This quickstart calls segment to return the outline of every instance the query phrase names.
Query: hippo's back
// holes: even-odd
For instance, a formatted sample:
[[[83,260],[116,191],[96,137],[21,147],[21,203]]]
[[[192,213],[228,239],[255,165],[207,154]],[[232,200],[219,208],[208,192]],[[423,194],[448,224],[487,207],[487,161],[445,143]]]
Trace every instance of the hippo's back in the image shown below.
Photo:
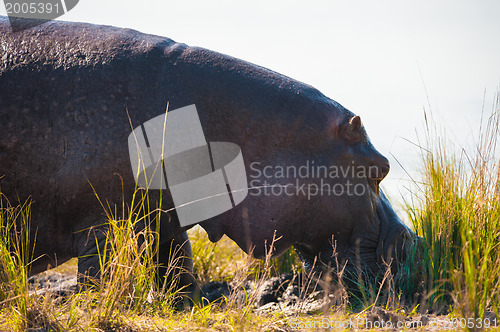
[[[20,67],[28,67],[34,70],[42,70],[46,68],[66,70],[71,67],[92,67],[104,65],[116,59],[131,57],[148,53],[155,49],[160,50],[176,43],[168,38],[145,34],[129,29],[125,29],[108,26],[102,26],[83,23],[73,23],[53,21],[28,29],[12,33],[7,17],[0,16],[0,41],[1,45],[0,52],[1,56],[0,73],[4,73],[11,70],[16,70]]]
[[[162,66],[166,53],[178,45],[170,39],[140,33],[133,30],[79,23],[70,23],[54,21],[12,34],[7,17],[0,17],[0,119],[0,176],[9,177],[8,184],[14,184],[16,192],[23,191],[26,181],[37,184],[36,173],[48,180],[56,181],[59,176],[78,171],[81,177],[85,170],[92,171],[91,158],[100,152],[105,152],[112,157],[126,160],[126,144],[122,144],[131,130],[126,111],[134,112],[140,108],[147,108],[157,101],[156,110],[164,109],[164,100],[158,101],[158,91],[153,95],[152,88],[161,85],[161,71],[158,67]],[[99,157],[100,168],[106,167],[106,161]],[[3,188],[4,192],[7,184],[4,180]],[[36,185],[30,189],[37,189]]]

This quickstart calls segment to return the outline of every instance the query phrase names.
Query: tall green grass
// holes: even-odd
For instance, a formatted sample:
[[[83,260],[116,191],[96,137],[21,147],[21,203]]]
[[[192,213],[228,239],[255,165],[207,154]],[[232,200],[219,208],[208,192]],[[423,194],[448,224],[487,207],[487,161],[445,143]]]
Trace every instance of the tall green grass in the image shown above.
[[[489,116],[484,127],[480,127],[480,137],[470,153],[464,148],[457,152],[456,148],[436,126],[426,120],[427,137],[424,151],[422,155],[423,166],[421,191],[415,193],[416,200],[411,205],[407,203],[408,216],[421,240],[422,251],[417,255],[413,255],[413,265],[418,266],[423,294],[421,307],[438,311],[447,311],[453,309],[464,317],[471,318],[483,318],[488,310],[494,311],[498,318],[500,295],[500,160],[497,147],[500,130],[500,110],[498,102],[496,108]]]
[[[12,329],[22,331],[27,328],[27,324],[29,311],[29,298],[27,280],[29,269],[32,257],[30,250],[30,216],[31,202],[29,201],[17,206],[12,206],[8,200],[0,193],[0,307],[8,311]]]
[[[120,206],[111,206],[107,203],[101,202],[107,213],[108,223],[104,229],[105,237],[104,245],[98,253],[100,268],[100,278],[96,281],[95,288],[90,289],[89,296],[96,298],[92,306],[93,316],[97,321],[97,325],[107,327],[112,326],[123,317],[124,311],[134,315],[140,315],[150,313],[171,313],[182,289],[177,287],[179,275],[184,272],[179,270],[180,261],[184,258],[179,253],[180,248],[171,246],[171,259],[167,268],[167,274],[172,278],[162,278],[157,272],[159,265],[157,254],[159,250],[159,235],[161,219],[166,217],[161,209],[161,199],[152,206],[153,201],[149,199],[148,191],[136,190],[128,207],[124,199]]]

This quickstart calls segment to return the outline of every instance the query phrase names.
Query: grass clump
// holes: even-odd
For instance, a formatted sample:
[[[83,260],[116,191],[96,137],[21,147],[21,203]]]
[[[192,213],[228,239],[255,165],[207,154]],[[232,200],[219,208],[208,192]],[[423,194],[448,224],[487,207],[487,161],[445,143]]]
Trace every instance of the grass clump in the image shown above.
[[[6,317],[13,330],[21,331],[27,328],[29,317],[29,306],[30,304],[28,290],[27,279],[29,272],[29,264],[31,263],[30,244],[30,216],[31,202],[29,201],[17,206],[12,206],[10,203],[0,192],[0,308]]]
[[[422,155],[423,165],[423,184],[421,191],[416,194],[416,203],[407,204],[408,215],[417,234],[421,237],[422,252],[414,257],[409,263],[419,267],[422,276],[420,285],[423,291],[421,307],[438,311],[447,311],[453,309],[464,317],[483,319],[489,310],[493,310],[498,318],[499,313],[500,293],[500,159],[498,154],[497,143],[500,132],[500,110],[498,102],[496,108],[489,117],[485,127],[481,128],[479,141],[471,154],[463,149],[456,153],[451,143],[445,140],[444,135],[438,135],[438,130],[427,123],[427,146]]]
[[[105,241],[98,253],[100,269],[100,277],[87,293],[89,297],[93,299],[91,303],[92,317],[97,325],[108,329],[117,324],[125,317],[152,314],[171,314],[180,298],[180,293],[183,289],[177,287],[179,275],[185,271],[179,271],[180,260],[185,258],[177,254],[180,248],[171,246],[171,260],[168,265],[166,273],[171,278],[162,278],[157,272],[160,264],[158,260],[159,244],[159,233],[161,217],[168,218],[159,207],[161,203],[161,197],[158,206],[151,206],[148,191],[136,190],[132,198],[131,205],[127,206],[123,199],[121,207],[106,205],[108,223],[104,229]]]

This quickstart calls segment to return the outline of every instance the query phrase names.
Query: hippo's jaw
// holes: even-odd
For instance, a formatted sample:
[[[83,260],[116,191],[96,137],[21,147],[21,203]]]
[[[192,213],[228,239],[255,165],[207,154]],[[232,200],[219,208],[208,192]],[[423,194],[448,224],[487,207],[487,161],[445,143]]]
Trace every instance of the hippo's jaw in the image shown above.
[[[405,252],[407,246],[416,235],[405,225],[397,215],[391,205],[384,193],[380,190],[380,195],[377,201],[376,212],[376,216],[380,221],[380,240],[377,249],[377,258],[381,264],[391,264],[391,268],[394,273],[397,271],[398,263],[405,259]]]
[[[374,192],[378,195],[379,195],[381,191],[380,188],[380,184],[383,179],[384,178],[376,178],[372,179],[368,179],[368,184],[370,188]]]
[[[345,274],[355,275],[362,274],[375,275],[385,272],[389,267],[393,273],[397,272],[399,264],[405,259],[405,249],[415,235],[400,219],[396,214],[382,190],[377,188],[372,194],[374,211],[368,216],[370,225],[354,231],[348,243],[339,242],[333,237],[321,245],[319,250],[313,251],[307,246],[300,244],[293,245],[307,272],[314,270],[318,272],[340,269],[345,265]]]

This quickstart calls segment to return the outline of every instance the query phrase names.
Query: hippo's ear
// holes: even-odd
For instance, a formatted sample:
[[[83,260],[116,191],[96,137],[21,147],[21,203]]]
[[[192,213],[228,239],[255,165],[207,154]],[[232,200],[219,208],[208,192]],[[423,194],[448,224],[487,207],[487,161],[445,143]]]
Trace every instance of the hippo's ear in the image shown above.
[[[350,130],[353,131],[357,132],[361,130],[362,126],[362,123],[360,117],[356,115],[349,120]]]
[[[343,137],[351,141],[359,141],[363,140],[364,135],[362,130],[363,126],[362,122],[359,116],[358,117],[357,115],[352,117],[349,121],[344,127],[342,131]]]

